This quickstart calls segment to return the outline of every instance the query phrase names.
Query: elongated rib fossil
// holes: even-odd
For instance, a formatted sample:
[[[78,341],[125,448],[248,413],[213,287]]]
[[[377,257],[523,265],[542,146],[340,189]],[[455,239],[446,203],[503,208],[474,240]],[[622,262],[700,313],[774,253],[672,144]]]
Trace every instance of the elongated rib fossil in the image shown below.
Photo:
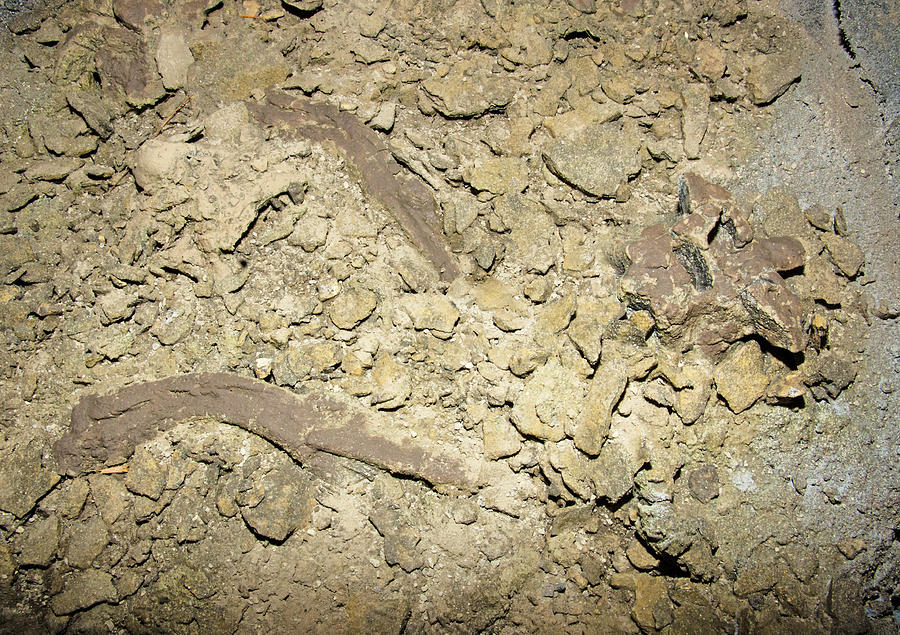
[[[208,416],[257,434],[288,453],[299,462],[316,450],[359,460],[391,472],[420,479],[435,485],[451,485],[470,492],[478,487],[478,462],[468,462],[453,452],[423,440],[415,439],[384,415],[370,411],[342,393],[313,389],[298,394],[261,381],[223,373],[206,373],[176,376],[152,382],[131,385],[109,395],[84,397],[73,409],[70,430],[54,444],[54,452],[60,471],[74,476],[107,464],[128,460],[137,445],[187,419]]]
[[[424,256],[430,260],[444,280],[452,280],[459,275],[458,263],[450,253],[440,234],[441,221],[438,215],[435,201],[428,188],[416,178],[401,174],[400,167],[379,135],[350,113],[341,111],[327,103],[289,95],[281,91],[271,90],[267,93],[267,103],[247,102],[248,109],[257,120],[264,124],[277,127],[282,134],[304,138],[317,142],[333,142],[356,170],[361,185],[368,194],[378,200],[397,221]]]

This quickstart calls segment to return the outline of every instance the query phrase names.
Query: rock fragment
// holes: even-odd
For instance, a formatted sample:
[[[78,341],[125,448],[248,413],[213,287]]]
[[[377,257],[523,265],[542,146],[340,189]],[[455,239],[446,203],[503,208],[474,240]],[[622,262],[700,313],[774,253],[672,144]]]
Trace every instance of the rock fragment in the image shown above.
[[[113,583],[112,576],[107,572],[97,569],[90,569],[77,572],[64,579],[62,591],[51,598],[51,608],[56,615],[68,615],[104,602],[113,603],[118,600],[118,594]]]
[[[65,554],[65,559],[71,566],[81,569],[89,570],[94,561],[101,553],[109,542],[110,536],[106,524],[100,516],[96,515],[71,527]]]
[[[550,171],[565,182],[589,194],[607,198],[614,197],[620,186],[640,172],[641,164],[639,153],[641,145],[637,135],[634,131],[614,123],[588,126],[578,141],[561,140],[547,147],[542,153],[543,159]]]
[[[459,311],[446,296],[435,293],[405,295],[401,300],[401,305],[411,319],[416,330],[428,330],[438,337],[445,339],[451,336],[460,315]]]
[[[434,77],[423,82],[422,86],[425,93],[433,102],[437,112],[448,118],[467,118],[481,116],[489,112],[502,111],[511,101],[515,93],[515,86],[509,80],[486,73],[476,73],[467,76],[460,72],[453,72],[442,78]]]
[[[377,297],[375,293],[362,287],[351,287],[332,300],[328,307],[328,314],[334,325],[341,329],[348,330],[355,327],[372,314],[377,305]]]
[[[718,394],[724,399],[732,411],[739,413],[747,409],[763,396],[769,383],[769,379],[765,372],[764,359],[758,343],[752,340],[737,345],[715,369],[715,380]]]
[[[709,113],[709,97],[707,89],[704,84],[689,84],[682,92],[682,130],[685,156],[689,159],[696,159],[700,157],[700,146],[705,136],[708,127]]]
[[[47,567],[53,562],[59,545],[60,527],[59,518],[55,515],[38,520],[26,527],[24,535],[18,545],[19,550],[18,563],[22,566],[28,566]]]
[[[158,69],[164,86],[168,91],[176,90],[184,86],[187,76],[188,69],[194,62],[194,58],[185,40],[183,32],[170,28],[165,28],[161,31],[159,44],[155,56]]]
[[[751,60],[746,82],[750,92],[751,101],[755,104],[760,106],[768,104],[774,101],[786,91],[790,85],[799,80],[801,76],[797,58],[786,54],[774,54],[770,55],[760,55]]]
[[[314,500],[307,477],[294,465],[284,465],[265,474],[256,485],[262,496],[261,500],[254,505],[241,507],[241,514],[248,527],[256,534],[276,543],[281,543],[296,531],[309,524]]]
[[[30,512],[38,501],[59,482],[60,476],[43,465],[43,448],[37,440],[9,441],[4,450],[5,461],[0,462],[0,510],[8,511],[21,518]]]
[[[522,445],[520,436],[505,414],[491,411],[481,423],[485,455],[490,461],[516,454]]]
[[[584,395],[584,387],[579,377],[572,371],[551,360],[535,371],[514,403],[509,417],[523,436],[554,442],[562,440],[566,435],[566,430],[579,415],[579,405]]]

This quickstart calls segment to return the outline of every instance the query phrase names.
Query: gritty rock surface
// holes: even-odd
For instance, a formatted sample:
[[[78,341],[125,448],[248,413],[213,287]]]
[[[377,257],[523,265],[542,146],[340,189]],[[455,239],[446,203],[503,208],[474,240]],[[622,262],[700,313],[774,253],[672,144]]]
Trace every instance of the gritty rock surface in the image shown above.
[[[857,3],[774,2],[597,2],[593,0],[396,2],[114,0],[107,4],[55,1],[6,17],[0,41],[0,632],[892,632],[896,625],[897,438],[896,148],[890,146],[894,89],[883,72],[892,16]]]

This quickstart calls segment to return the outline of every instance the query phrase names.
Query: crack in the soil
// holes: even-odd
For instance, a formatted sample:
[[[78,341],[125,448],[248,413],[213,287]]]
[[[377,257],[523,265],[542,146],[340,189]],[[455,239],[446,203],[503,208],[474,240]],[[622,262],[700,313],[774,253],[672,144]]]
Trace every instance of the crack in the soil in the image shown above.
[[[832,4],[833,13],[837,23],[839,42],[844,51],[848,54],[851,59],[856,60],[856,53],[843,26],[843,20],[840,0],[833,0],[833,6]]]

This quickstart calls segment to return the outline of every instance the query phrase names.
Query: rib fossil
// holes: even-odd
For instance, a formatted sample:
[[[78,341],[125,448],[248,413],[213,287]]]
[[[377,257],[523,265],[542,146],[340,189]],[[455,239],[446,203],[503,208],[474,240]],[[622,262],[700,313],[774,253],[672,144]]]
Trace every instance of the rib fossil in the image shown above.
[[[386,417],[370,411],[341,393],[309,388],[300,395],[261,381],[223,373],[183,375],[129,386],[109,395],[84,397],[73,409],[70,430],[53,445],[60,472],[75,476],[104,465],[128,460],[135,446],[186,419],[209,416],[259,435],[285,451],[300,463],[315,450],[359,460],[391,472],[417,478],[435,485],[448,485],[471,491],[477,488],[478,464],[466,461],[451,451],[419,439],[414,440]]]

